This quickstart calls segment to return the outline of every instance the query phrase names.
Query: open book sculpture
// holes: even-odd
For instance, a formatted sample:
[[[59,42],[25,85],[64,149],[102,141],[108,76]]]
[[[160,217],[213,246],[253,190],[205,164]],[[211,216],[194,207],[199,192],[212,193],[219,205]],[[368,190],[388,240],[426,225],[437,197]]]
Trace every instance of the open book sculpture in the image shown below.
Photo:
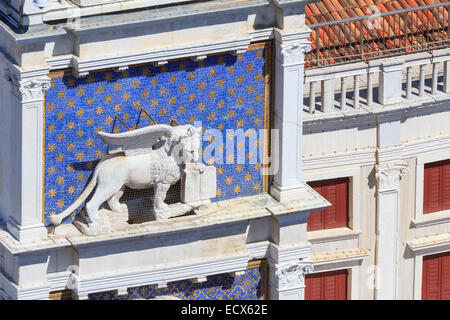
[[[90,181],[83,192],[76,201],[61,213],[50,217],[51,223],[55,226],[60,224],[62,220],[74,212],[90,195],[96,189],[90,200],[86,203],[84,216],[85,224],[75,224],[83,233],[89,235],[107,233],[110,229],[98,211],[100,206],[107,201],[111,210],[121,215],[127,215],[127,206],[118,202],[124,192],[124,186],[134,189],[143,189],[153,187],[155,191],[153,207],[156,220],[163,220],[172,217],[182,215],[210,202],[209,198],[215,197],[216,189],[216,172],[214,167],[198,163],[201,144],[201,128],[196,128],[191,125],[172,126],[159,124],[123,133],[111,134],[101,132],[97,133],[106,145],[121,147],[103,158],[97,165]],[[183,185],[188,181],[197,181],[203,184],[194,186],[182,185],[181,200],[186,201],[170,205],[165,203],[166,194],[170,186],[178,182],[183,177]],[[186,178],[186,174],[203,177],[203,179],[197,179]],[[185,171],[187,165],[190,169]]]

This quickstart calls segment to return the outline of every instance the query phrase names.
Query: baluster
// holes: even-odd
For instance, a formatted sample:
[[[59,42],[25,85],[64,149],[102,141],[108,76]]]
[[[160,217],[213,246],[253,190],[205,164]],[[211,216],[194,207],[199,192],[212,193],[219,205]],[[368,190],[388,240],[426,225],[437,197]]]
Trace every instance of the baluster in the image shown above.
[[[346,79],[347,78],[343,77],[341,79],[341,99],[340,106],[341,110],[344,110],[346,107],[346,90],[347,92],[346,83]]]
[[[436,62],[432,64],[432,82],[431,93],[432,95],[436,95],[437,93],[438,75],[438,62],[437,64]]]
[[[360,75],[355,75],[354,78],[354,108],[357,109],[359,108],[360,92],[359,94],[360,85],[359,81],[360,77]]]
[[[332,78],[330,79],[322,80],[321,89],[321,111],[324,112],[329,112],[334,111],[334,104],[335,100],[334,91],[334,86],[335,80],[336,79]]]
[[[411,99],[412,95],[412,69],[411,67],[407,67],[406,74],[406,99]]]
[[[424,95],[425,91],[425,65],[420,65],[420,71],[419,88],[419,97],[422,97]]]
[[[450,61],[445,61],[444,64],[444,92],[446,93],[450,93]]]
[[[316,97],[315,95],[316,83],[317,82],[313,81],[311,82],[310,83],[310,96],[309,113],[311,114],[315,113],[315,103]]]
[[[373,102],[373,73],[369,71],[367,74],[367,106],[371,106]]]

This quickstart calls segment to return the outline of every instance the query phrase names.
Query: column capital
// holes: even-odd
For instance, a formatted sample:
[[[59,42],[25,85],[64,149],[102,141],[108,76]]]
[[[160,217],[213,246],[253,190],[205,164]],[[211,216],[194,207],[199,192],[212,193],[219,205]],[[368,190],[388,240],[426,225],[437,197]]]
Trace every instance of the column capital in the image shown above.
[[[304,64],[304,54],[311,51],[311,43],[308,39],[311,30],[307,27],[298,32],[290,33],[286,33],[279,29],[275,28],[275,35],[277,50],[277,59],[284,64]]]
[[[41,100],[43,99],[45,90],[50,89],[50,78],[46,77],[35,78],[29,80],[21,81],[19,90],[22,96],[22,101],[28,101]]]
[[[50,88],[51,79],[47,75],[49,70],[42,70],[43,72],[33,70],[29,71],[21,70],[14,66],[12,68],[8,67],[4,69],[4,76],[7,81],[11,84],[14,94],[24,102],[42,100],[44,96],[44,91]]]
[[[407,173],[409,169],[407,163],[403,161],[396,162],[388,163],[384,164],[380,164],[376,166],[376,176],[378,184],[379,191],[387,191],[399,189],[401,177]]]
[[[276,275],[279,281],[279,289],[286,289],[290,288],[304,285],[304,275],[313,272],[314,268],[312,262],[308,261],[303,261],[301,262],[297,262],[280,265],[277,265]]]

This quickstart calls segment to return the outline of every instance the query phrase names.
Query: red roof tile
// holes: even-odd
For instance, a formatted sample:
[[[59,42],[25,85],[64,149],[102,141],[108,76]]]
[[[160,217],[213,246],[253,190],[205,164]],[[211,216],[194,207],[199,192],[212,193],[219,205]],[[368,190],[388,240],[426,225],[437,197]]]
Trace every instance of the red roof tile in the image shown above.
[[[373,57],[383,55],[386,50],[406,52],[405,46],[418,46],[407,50],[412,50],[437,41],[449,40],[447,32],[449,23],[448,10],[449,6],[410,12],[406,15],[390,15],[371,20],[355,21],[317,28],[312,28],[310,39],[312,43],[312,50],[309,54],[311,61],[317,56],[328,59],[325,63],[341,62],[346,59],[351,60],[364,51],[365,57]],[[377,7],[380,12],[392,12],[398,10],[423,6],[439,3],[446,3],[446,0],[321,0],[307,5],[305,11],[307,24],[311,25],[373,14],[373,6]],[[406,25],[408,38],[405,39]]]

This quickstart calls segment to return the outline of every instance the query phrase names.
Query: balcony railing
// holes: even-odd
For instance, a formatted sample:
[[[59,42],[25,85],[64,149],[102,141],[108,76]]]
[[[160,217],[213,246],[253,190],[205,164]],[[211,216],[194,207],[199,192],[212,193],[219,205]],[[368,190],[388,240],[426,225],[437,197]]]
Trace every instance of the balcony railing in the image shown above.
[[[327,65],[369,60],[381,57],[386,57],[433,50],[448,47],[450,38],[449,17],[450,2],[424,6],[388,12],[376,12],[369,15],[309,25],[312,31],[309,39],[312,43],[312,51],[305,55],[305,67],[310,68],[321,67]]]

